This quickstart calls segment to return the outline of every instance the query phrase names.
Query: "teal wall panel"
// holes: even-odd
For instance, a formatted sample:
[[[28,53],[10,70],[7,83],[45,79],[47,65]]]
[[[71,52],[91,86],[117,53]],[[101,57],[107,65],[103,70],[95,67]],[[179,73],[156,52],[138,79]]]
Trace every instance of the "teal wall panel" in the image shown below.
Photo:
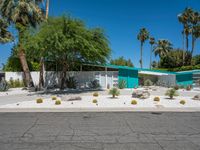
[[[138,70],[123,69],[119,69],[119,74],[118,79],[119,81],[124,80],[126,83],[126,88],[133,88],[138,87],[139,83],[138,74]]]
[[[193,74],[191,73],[189,74],[177,74],[176,77],[176,84],[179,85],[185,86],[190,85],[194,84],[193,83]]]

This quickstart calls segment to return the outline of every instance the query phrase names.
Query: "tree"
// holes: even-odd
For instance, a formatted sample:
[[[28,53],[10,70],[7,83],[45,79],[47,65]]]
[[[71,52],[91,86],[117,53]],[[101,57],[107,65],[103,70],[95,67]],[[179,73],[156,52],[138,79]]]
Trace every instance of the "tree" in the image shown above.
[[[66,75],[67,71],[75,65],[85,63],[93,63],[98,64],[106,62],[110,55],[110,51],[108,39],[102,29],[96,28],[92,29],[88,29],[82,21],[77,19],[72,19],[74,18],[63,16],[65,17],[49,18],[48,22],[44,22],[32,37],[26,41],[26,47],[29,51],[30,49],[34,49],[35,55],[39,56],[38,58],[42,57],[49,62],[52,62],[60,67],[58,71],[61,71],[60,80],[61,78],[60,84],[61,82],[60,88],[63,89],[66,83]]]
[[[143,46],[145,42],[145,41],[149,39],[149,33],[146,28],[142,28],[137,36],[137,39],[140,40],[140,45],[141,43],[140,48],[141,48],[140,51],[140,63],[142,69],[143,67],[143,57],[142,59],[143,55]]]
[[[6,21],[1,18],[0,19],[0,43],[3,44],[4,44],[11,41],[13,38],[11,34],[7,29],[8,27],[8,23],[4,22]]]
[[[159,55],[160,59],[161,58],[167,55],[168,52],[172,50],[172,44],[167,40],[158,40],[158,41],[155,46],[154,48],[154,52],[155,56]]]
[[[0,12],[3,18],[5,18],[8,23],[10,23],[14,24],[18,32],[18,45],[19,49],[18,54],[23,70],[26,83],[26,86],[30,87],[34,86],[30,72],[27,62],[25,52],[23,45],[24,35],[25,31],[30,27],[36,27],[38,23],[40,23],[43,19],[43,15],[41,10],[38,5],[37,6],[34,0],[17,0],[19,1],[11,0],[2,0],[1,4],[0,5]]]
[[[193,56],[195,45],[196,40],[200,38],[200,24],[193,27],[193,31],[192,34],[193,34],[192,38],[193,36],[192,41],[192,49],[191,53]]]
[[[112,59],[110,62],[110,64],[114,65],[125,66],[133,67],[134,66],[130,59],[127,60],[122,56],[116,59]]]
[[[150,37],[149,45],[150,44],[151,45],[150,54],[150,70],[152,66],[152,56],[153,50],[153,46],[155,43],[155,38],[154,37]]]

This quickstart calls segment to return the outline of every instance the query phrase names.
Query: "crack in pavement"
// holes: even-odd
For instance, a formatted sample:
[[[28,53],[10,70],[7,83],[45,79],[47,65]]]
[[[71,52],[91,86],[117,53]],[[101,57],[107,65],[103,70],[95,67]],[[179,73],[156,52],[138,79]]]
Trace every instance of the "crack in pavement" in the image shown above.
[[[34,127],[35,127],[35,126],[37,123],[39,119],[37,118],[34,122],[32,126],[31,126],[23,133],[21,137],[25,137],[26,134]]]

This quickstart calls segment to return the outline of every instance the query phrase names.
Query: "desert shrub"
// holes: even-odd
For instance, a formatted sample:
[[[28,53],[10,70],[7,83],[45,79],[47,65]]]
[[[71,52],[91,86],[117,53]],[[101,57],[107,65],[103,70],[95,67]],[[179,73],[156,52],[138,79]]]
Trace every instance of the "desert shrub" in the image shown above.
[[[94,103],[96,103],[99,102],[95,99],[94,98],[92,102]]]
[[[187,91],[190,91],[192,88],[191,84],[190,86],[189,84],[186,88]]]
[[[11,78],[8,83],[10,88],[14,88],[25,87],[24,82],[19,80],[20,79],[14,80]]]
[[[4,80],[6,79],[2,79],[0,83],[0,92],[8,91],[9,87],[9,84]]]
[[[126,86],[126,81],[124,80],[120,80],[118,84],[118,88],[120,89],[124,89]]]
[[[51,99],[53,100],[57,100],[57,97],[56,96],[52,96]]]
[[[152,86],[153,84],[153,82],[149,79],[148,79],[144,81],[144,86]]]
[[[100,85],[98,80],[94,80],[90,82],[89,85],[90,88],[96,89],[100,87]]]
[[[177,85],[175,85],[174,88],[175,90],[179,90],[179,86]]]
[[[155,97],[154,100],[155,101],[159,102],[160,101],[160,97]]]
[[[55,103],[55,105],[60,105],[61,103],[61,101],[60,100],[56,100]]]
[[[131,103],[133,105],[137,105],[137,101],[136,100],[132,100]]]
[[[110,88],[109,94],[111,94],[113,98],[114,98],[120,94],[120,90],[119,92],[118,88],[112,88],[111,90]]]
[[[174,89],[170,89],[166,91],[165,95],[170,97],[170,99],[173,99],[174,96],[178,96],[178,94],[176,90]]]
[[[98,97],[99,96],[98,92],[94,92],[93,95],[94,97]]]
[[[76,89],[78,83],[77,82],[75,78],[73,77],[68,77],[66,80],[66,84],[67,88],[74,89]]]
[[[42,98],[38,98],[36,101],[36,103],[43,103],[43,99]]]
[[[181,100],[180,103],[180,104],[185,105],[186,101],[185,100]]]

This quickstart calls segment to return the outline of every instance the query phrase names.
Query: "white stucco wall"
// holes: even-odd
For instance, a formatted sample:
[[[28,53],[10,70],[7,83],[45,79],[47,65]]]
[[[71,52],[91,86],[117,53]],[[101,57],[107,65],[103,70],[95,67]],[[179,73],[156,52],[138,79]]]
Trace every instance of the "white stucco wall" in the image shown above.
[[[109,83],[110,87],[113,87],[114,84],[117,84],[118,78],[118,71],[108,71],[107,74],[107,85],[106,82],[106,72],[104,71],[91,71],[73,72],[73,71],[67,73],[67,76],[74,76],[77,81],[78,81],[79,85],[85,85],[91,81],[92,81],[96,79],[98,80],[102,88],[106,88]],[[46,86],[50,86],[59,85],[60,83],[60,72],[45,72],[44,76],[45,84]],[[5,77],[6,81],[9,81],[10,79],[17,80],[23,80],[23,73],[21,72],[5,72]],[[38,85],[39,81],[39,72],[31,72],[32,77],[35,85]]]

